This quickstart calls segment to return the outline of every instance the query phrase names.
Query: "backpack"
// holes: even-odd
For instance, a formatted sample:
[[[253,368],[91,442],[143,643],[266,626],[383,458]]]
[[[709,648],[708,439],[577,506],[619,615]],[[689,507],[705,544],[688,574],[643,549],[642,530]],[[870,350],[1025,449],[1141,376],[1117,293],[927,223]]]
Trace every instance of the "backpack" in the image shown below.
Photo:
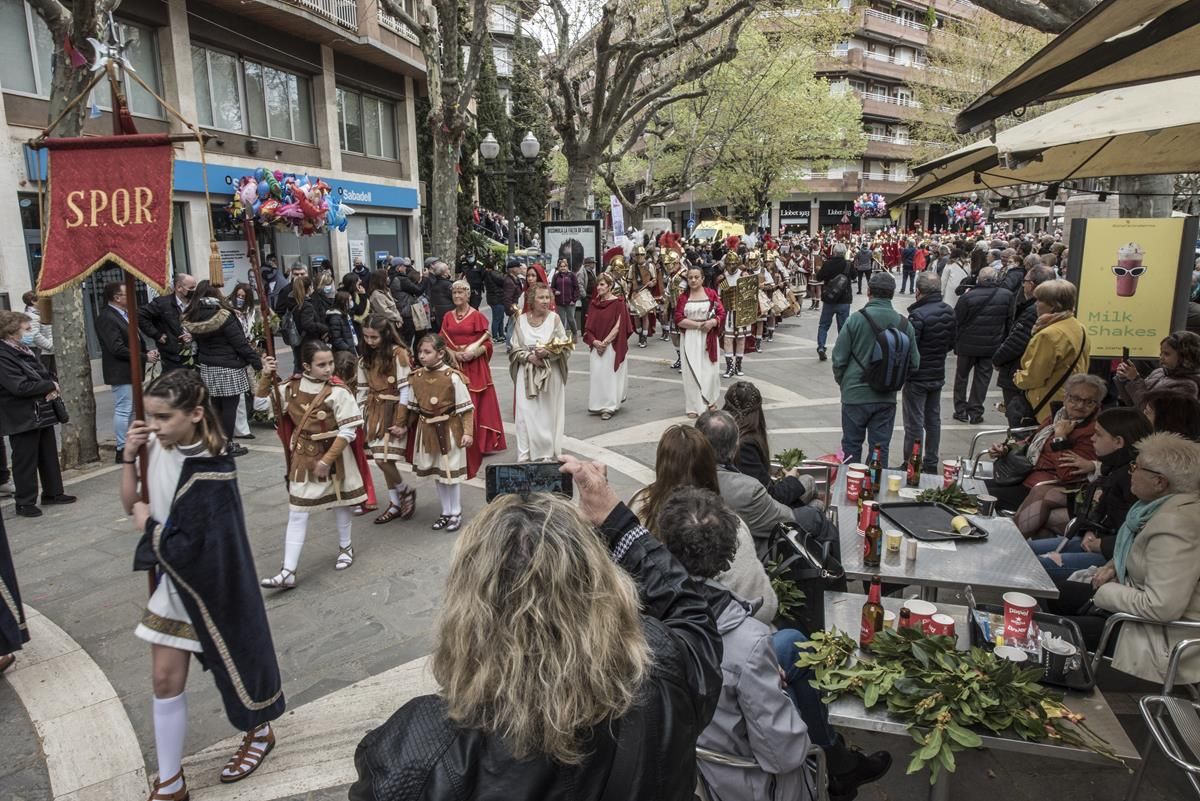
[[[925,250],[919,248],[914,255],[913,266],[914,271],[923,271],[926,267],[927,263]]]
[[[286,311],[280,321],[279,332],[281,337],[285,345],[292,347],[297,347],[302,344],[302,338],[294,318],[293,310]]]
[[[851,355],[863,370],[865,380],[872,389],[881,393],[889,393],[899,391],[905,382],[910,366],[910,360],[913,342],[906,330],[907,317],[901,317],[899,327],[890,325],[882,330],[863,309],[861,314],[867,321],[875,335],[875,342],[868,365],[863,365],[852,351]]]

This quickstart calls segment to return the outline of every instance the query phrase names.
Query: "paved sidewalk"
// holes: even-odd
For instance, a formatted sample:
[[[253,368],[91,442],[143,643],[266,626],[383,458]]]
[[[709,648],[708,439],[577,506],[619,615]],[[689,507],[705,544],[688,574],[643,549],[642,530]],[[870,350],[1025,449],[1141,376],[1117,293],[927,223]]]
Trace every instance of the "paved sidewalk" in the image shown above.
[[[279,724],[285,734],[260,775],[233,786],[215,786],[215,773],[233,746],[217,693],[208,675],[194,669],[188,685],[190,724],[187,745],[194,800],[342,799],[353,774],[349,760],[358,739],[411,695],[429,687],[418,661],[427,655],[455,536],[428,528],[440,512],[431,483],[418,480],[417,512],[413,520],[374,527],[370,517],[354,519],[355,563],[350,570],[335,573],[336,539],[330,513],[315,514],[293,592],[266,594],[267,608],[284,678],[289,711]],[[74,801],[141,801],[99,785],[83,794],[63,796],[68,768],[88,771],[71,775],[122,776],[133,761],[154,773],[148,648],[132,634],[146,596],[145,578],[130,571],[137,536],[119,507],[116,466],[106,463],[95,470],[67,477],[79,504],[49,508],[38,521],[13,517],[11,500],[2,504],[25,602],[64,634],[61,640],[42,635],[20,659],[32,659],[40,646],[47,662],[27,665],[25,682],[0,681],[0,801],[29,801],[68,797]],[[616,493],[626,500],[651,478],[656,441],[666,426],[686,422],[673,348],[657,339],[642,349],[630,349],[630,396],[622,411],[607,423],[586,413],[588,359],[582,351],[571,357],[566,450],[608,462]],[[774,342],[745,360],[746,377],[763,391],[773,452],[798,446],[813,456],[835,451],[840,440],[838,391],[827,363],[818,362],[815,350],[816,313],[805,312],[779,329]],[[1127,777],[1122,770],[982,752],[961,755],[955,785],[963,798],[987,795],[994,799],[1121,799]],[[238,468],[256,570],[265,576],[279,569],[287,514],[281,449],[271,430],[259,428]],[[922,799],[926,789],[919,778],[903,776],[910,744],[900,739],[854,737],[865,746],[892,748],[897,764],[882,784],[862,789],[862,799]],[[1001,426],[1001,416],[989,410],[985,427],[953,422],[948,389],[943,398],[943,456],[963,454],[975,430]],[[1186,798],[1188,789],[1180,774],[1158,759],[1139,798],[1151,801]],[[1137,743],[1136,698],[1151,687],[1127,682],[1107,691]],[[491,363],[503,414],[511,425],[512,386],[502,345]],[[108,723],[84,732],[54,725],[63,716],[103,704]],[[481,480],[462,494],[468,521],[484,503]],[[99,392],[97,402],[101,431],[107,432],[112,411],[109,393]],[[101,678],[120,702],[104,702],[103,688],[80,677]],[[45,755],[74,753],[81,762],[72,768]],[[900,420],[891,446],[898,463],[903,434]],[[117,748],[124,725],[133,732],[130,748]],[[910,295],[895,302],[902,311],[913,301]]]

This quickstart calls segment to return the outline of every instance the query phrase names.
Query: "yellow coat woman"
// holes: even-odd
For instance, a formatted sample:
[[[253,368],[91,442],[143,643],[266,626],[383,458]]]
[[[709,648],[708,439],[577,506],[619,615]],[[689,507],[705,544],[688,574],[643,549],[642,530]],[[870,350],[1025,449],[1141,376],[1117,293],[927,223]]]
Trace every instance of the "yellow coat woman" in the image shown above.
[[[1076,373],[1086,373],[1088,369],[1090,346],[1083,326],[1074,316],[1076,289],[1070,282],[1061,279],[1044,282],[1037,287],[1035,294],[1038,317],[1033,327],[1033,335],[1025,349],[1019,370],[1014,374],[1014,384],[1024,392],[1031,407],[1037,411],[1036,417],[1040,420],[1047,416],[1050,404],[1063,400],[1065,378]]]

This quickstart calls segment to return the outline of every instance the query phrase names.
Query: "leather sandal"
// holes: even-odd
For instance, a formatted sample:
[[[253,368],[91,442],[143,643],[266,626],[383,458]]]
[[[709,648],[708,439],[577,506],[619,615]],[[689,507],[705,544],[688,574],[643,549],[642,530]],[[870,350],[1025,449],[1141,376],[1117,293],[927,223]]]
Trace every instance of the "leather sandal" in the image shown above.
[[[351,566],[354,560],[353,548],[352,544],[340,549],[335,564],[335,570],[344,570]]]
[[[378,506],[374,504],[369,504],[363,503],[353,508],[352,512],[353,516],[362,516],[377,510]]]
[[[3,674],[16,660],[15,654],[7,654],[0,657],[0,674]]]
[[[434,530],[438,530],[457,531],[461,525],[461,515],[442,515],[430,526]]]
[[[390,522],[395,519],[402,517],[401,511],[401,507],[390,503],[388,508],[385,512],[374,519],[374,524],[384,524]]]
[[[266,724],[267,731],[265,736],[261,737],[256,736],[255,730],[245,733],[242,743],[223,768],[220,777],[221,783],[231,783],[239,781],[252,773],[258,768],[273,749],[275,744],[275,738],[274,733],[270,725]]]
[[[150,795],[147,801],[190,801],[190,793],[188,789],[181,769],[177,774],[164,781],[162,780],[155,781]],[[182,781],[179,789],[173,792],[168,793],[163,791],[162,788],[170,785],[178,780]]]
[[[296,586],[296,575],[295,571],[282,568],[279,574],[273,577],[261,579],[260,585],[264,588],[290,590]]]
[[[406,520],[410,519],[415,512],[416,504],[416,489],[408,488],[400,493],[400,518]]]

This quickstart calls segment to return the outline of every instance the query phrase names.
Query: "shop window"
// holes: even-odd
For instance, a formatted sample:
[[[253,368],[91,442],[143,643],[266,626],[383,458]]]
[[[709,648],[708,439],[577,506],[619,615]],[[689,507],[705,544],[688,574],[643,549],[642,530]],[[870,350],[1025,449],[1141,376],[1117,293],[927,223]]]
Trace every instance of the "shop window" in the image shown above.
[[[203,46],[192,45],[193,71],[199,121],[204,126],[271,139],[311,144],[315,143],[310,78]]]
[[[338,87],[337,100],[340,146],[343,151],[392,160],[397,159],[396,136],[397,120],[395,103],[349,89]]]
[[[7,91],[24,93],[43,98],[49,98],[52,79],[52,57],[61,47],[53,41],[47,26],[33,9],[21,0],[0,0],[0,50],[5,56],[0,63],[0,86]],[[157,94],[162,95],[161,73],[154,29],[119,20],[119,34],[125,45],[126,58],[137,73]],[[163,110],[150,94],[125,74],[122,81],[132,112],[137,115],[162,118]],[[96,94],[97,104],[106,111],[110,107],[106,84],[102,84]]]

